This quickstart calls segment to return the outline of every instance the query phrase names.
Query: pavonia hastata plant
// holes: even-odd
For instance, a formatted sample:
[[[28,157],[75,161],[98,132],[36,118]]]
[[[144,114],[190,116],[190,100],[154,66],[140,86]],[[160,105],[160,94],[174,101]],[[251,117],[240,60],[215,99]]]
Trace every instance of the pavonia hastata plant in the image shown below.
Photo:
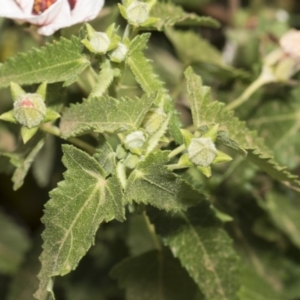
[[[9,277],[4,299],[37,299],[42,300],[67,299],[219,300],[300,299],[299,227],[300,213],[299,195],[300,183],[296,174],[299,169],[299,101],[298,72],[300,64],[299,45],[299,32],[273,16],[269,22],[274,31],[270,33],[259,27],[253,32],[242,21],[226,31],[226,45],[222,53],[195,30],[204,27],[212,32],[221,25],[213,18],[186,11],[174,2],[125,0],[104,5],[104,1],[48,1],[2,0],[0,15],[17,23],[3,23],[1,31],[9,30],[36,44],[36,48],[13,55],[0,66],[0,87],[10,91],[9,101],[1,107],[0,124],[0,170],[11,175],[14,191],[26,186],[26,176],[31,173],[39,185],[49,190],[49,199],[45,202],[42,219],[43,228],[42,239],[31,239],[1,210],[0,228],[10,228],[0,235],[0,271]],[[257,45],[258,37],[274,36],[263,50]],[[30,208],[32,199],[18,199]],[[66,27],[89,21],[71,29]],[[257,16],[259,22],[267,16]],[[240,51],[250,54],[244,57]],[[2,252],[2,244],[8,250]]]

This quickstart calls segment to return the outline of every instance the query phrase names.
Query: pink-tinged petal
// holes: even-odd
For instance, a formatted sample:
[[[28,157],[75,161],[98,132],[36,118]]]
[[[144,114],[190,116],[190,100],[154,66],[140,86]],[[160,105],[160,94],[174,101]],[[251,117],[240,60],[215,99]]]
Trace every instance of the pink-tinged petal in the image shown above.
[[[104,0],[88,0],[90,1],[84,0],[77,0],[74,8],[71,13],[72,17],[72,24],[74,24],[94,19],[99,13],[102,8],[104,4]]]
[[[65,1],[60,2],[60,5],[56,7],[56,5],[54,8],[54,3],[48,10],[44,12],[45,16],[47,16],[46,23],[45,21],[39,29],[38,32],[43,35],[47,35],[47,36],[52,34],[59,29],[62,28],[70,26],[71,20],[71,14],[70,7],[68,1],[63,0]]]
[[[15,0],[1,0],[1,3],[0,16],[3,17],[14,19],[22,19],[25,17],[25,13],[21,7],[17,4]],[[29,0],[27,1],[29,4],[29,1],[33,3],[33,0]]]
[[[31,16],[27,18],[26,19],[27,22],[44,27],[52,24],[60,22],[62,20],[70,20],[71,16],[70,14],[70,10],[68,4],[65,0],[60,0],[56,2],[40,15],[31,14]]]
[[[33,6],[34,4],[34,0],[15,0],[15,1],[17,4],[26,15],[31,15]]]

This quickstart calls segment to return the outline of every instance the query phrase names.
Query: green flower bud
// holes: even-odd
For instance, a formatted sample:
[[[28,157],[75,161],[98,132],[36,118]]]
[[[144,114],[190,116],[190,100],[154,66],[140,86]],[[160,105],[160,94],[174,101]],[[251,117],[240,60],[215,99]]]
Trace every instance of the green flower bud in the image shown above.
[[[144,144],[146,140],[145,137],[144,133],[141,131],[135,131],[126,136],[125,141],[125,146],[126,144],[127,148],[132,149],[141,148]]]
[[[125,44],[121,43],[118,43],[118,45],[116,49],[110,54],[110,58],[112,61],[120,63],[121,62],[125,60],[127,52],[128,52],[128,48]]]
[[[130,169],[134,169],[140,160],[138,156],[136,155],[129,154],[126,158],[125,161],[125,166]]]
[[[167,116],[162,109],[158,108],[154,109],[152,109],[147,113],[142,125],[144,129],[145,129],[147,133],[151,134],[155,132],[160,128]]]
[[[149,8],[148,4],[145,3],[140,1],[133,1],[127,8],[126,10],[127,16],[129,22],[135,24],[135,25],[139,25],[145,22],[149,17]]]
[[[34,127],[38,125],[42,122],[45,117],[46,113],[46,107],[43,99],[41,95],[36,93],[34,94],[27,93],[20,96],[14,103],[13,115],[18,122],[24,126],[30,128]]]
[[[215,145],[210,137],[204,137],[200,138],[193,138],[188,148],[188,154],[191,161],[196,165],[202,167],[208,167],[213,161],[217,155],[217,150],[215,146]]]
[[[95,53],[105,53],[108,51],[111,41],[107,34],[103,32],[95,32],[92,36],[89,42],[91,47]]]

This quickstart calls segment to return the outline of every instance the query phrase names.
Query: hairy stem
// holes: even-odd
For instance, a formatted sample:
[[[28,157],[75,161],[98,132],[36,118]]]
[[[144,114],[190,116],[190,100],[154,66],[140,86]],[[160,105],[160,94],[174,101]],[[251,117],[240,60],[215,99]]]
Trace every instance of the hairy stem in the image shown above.
[[[273,81],[269,78],[265,76],[264,77],[264,73],[262,73],[248,88],[243,92],[241,96],[240,96],[236,99],[230,103],[225,107],[227,110],[231,110],[236,108],[248,101],[254,92],[255,92],[261,87],[264,85]]]

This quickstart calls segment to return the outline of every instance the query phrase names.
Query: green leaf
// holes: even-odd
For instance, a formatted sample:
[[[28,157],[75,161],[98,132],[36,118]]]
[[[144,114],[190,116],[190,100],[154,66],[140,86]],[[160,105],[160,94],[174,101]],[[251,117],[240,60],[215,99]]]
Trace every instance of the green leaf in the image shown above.
[[[225,65],[222,61],[222,57],[220,52],[206,40],[199,35],[192,31],[180,31],[169,28],[165,30],[166,35],[173,45],[181,61],[185,63],[185,65],[189,65],[193,63],[210,63],[221,67],[225,67]]]
[[[53,163],[57,154],[56,148],[55,137],[51,135],[47,135],[45,138],[45,142],[44,145],[39,152],[35,158],[35,159],[32,165],[32,172],[37,183],[40,187],[45,187],[50,183],[52,179]]]
[[[106,177],[107,176],[111,174],[115,174],[116,164],[116,154],[113,150],[109,143],[106,140],[104,136],[100,135],[99,134],[98,142],[99,142],[98,146],[94,155],[94,157],[99,163],[103,169],[105,173]]]
[[[52,276],[64,275],[75,269],[82,256],[84,256],[94,241],[94,236],[100,224],[115,219],[122,221],[124,220],[124,210],[122,200],[122,193],[120,185],[116,177],[104,178],[104,171],[97,161],[84,152],[70,145],[63,145],[63,151],[64,153],[63,162],[67,169],[66,173],[64,174],[65,180],[59,183],[57,188],[50,193],[51,199],[46,205],[45,214],[43,218],[43,222],[46,228],[42,236],[44,241],[43,252],[40,258],[42,264],[42,268],[39,276],[40,282],[40,286],[34,297],[40,300],[54,299],[52,288]]]
[[[126,289],[126,299],[131,300],[158,300],[181,300],[185,299],[194,300],[197,292],[197,287],[180,264],[169,252],[155,251],[148,252],[139,256],[126,259],[121,262],[114,267],[111,272],[111,276],[116,279],[121,287]]]
[[[115,76],[116,71],[110,67],[106,66],[104,66],[101,70],[98,76],[96,84],[93,89],[89,96],[89,98],[102,97],[104,94],[111,84],[112,83]]]
[[[153,27],[160,31],[167,27],[171,27],[175,25],[186,26],[203,26],[216,28],[219,27],[219,22],[210,17],[203,16],[199,16],[194,13],[186,13],[182,8],[171,3],[164,3],[158,2],[151,11],[151,16],[160,19],[157,23],[150,27]]]
[[[154,226],[150,224],[147,216],[144,211],[142,214],[130,214],[127,221],[128,227],[126,239],[130,255],[136,256],[155,249],[158,247],[154,238],[153,237],[154,231],[154,227],[152,231],[148,229]]]
[[[264,277],[260,276],[253,270],[249,267],[250,268],[243,268],[241,276],[241,280],[243,283],[238,293],[239,299],[242,300],[283,300],[282,295],[276,291]]]
[[[233,249],[231,240],[225,231],[221,228],[221,223],[216,217],[208,201],[203,201],[196,207],[191,208],[186,212],[179,212],[171,215],[153,208],[148,211],[151,220],[155,226],[157,232],[162,238],[165,244],[169,246],[175,257],[177,257],[204,294],[206,299],[215,300],[232,300],[237,299],[236,294],[239,287],[239,259]]]
[[[12,275],[15,274],[18,269],[24,258],[25,253],[28,249],[30,245],[29,239],[24,230],[19,226],[9,217],[5,213],[0,210],[0,228],[3,230],[0,230],[0,273]]]
[[[22,53],[6,61],[0,68],[0,89],[9,86],[10,82],[14,82],[23,85],[38,83],[46,81],[49,83],[58,82],[64,82],[65,85],[69,85],[75,81],[77,77],[90,63],[87,58],[81,54],[82,45],[77,37],[73,37],[69,40],[63,38],[59,41],[56,41],[40,49],[34,49],[26,53]]]
[[[127,182],[127,186],[125,192],[125,197],[127,202],[132,202],[132,200],[138,203],[150,204],[160,209],[163,209],[167,211],[175,211],[184,210],[204,199],[203,195],[192,189],[192,187],[178,177],[164,166],[168,161],[168,152],[158,151],[160,152],[149,154],[145,159],[145,160],[139,163],[136,168],[130,175]]]
[[[73,105],[70,108],[66,109],[61,119],[60,127],[62,135],[65,137],[71,137],[83,134],[89,131],[93,130],[100,133],[107,132],[119,132],[129,130],[134,130],[138,128],[151,105],[155,95],[144,96],[141,98],[125,98],[118,100],[107,96],[99,98],[94,98],[86,100],[82,103]]]
[[[163,83],[159,80],[157,75],[153,73],[153,69],[152,66],[151,61],[146,58],[142,52],[143,48],[144,50],[151,34],[143,34],[139,35],[131,42],[126,61],[126,63],[130,68],[136,80],[144,91],[145,93],[149,94],[159,90],[163,89]]]
[[[36,290],[37,290],[39,282],[37,276],[40,269],[40,263],[38,258],[41,252],[41,248],[42,240],[41,236],[37,236],[33,238],[33,247],[29,250],[27,254],[24,258],[22,266],[20,267],[18,271],[12,279],[11,284],[10,282],[7,298],[4,300],[33,300],[35,299],[33,295]]]
[[[39,152],[44,144],[44,134],[38,132],[31,140],[25,144],[21,145],[16,151],[12,153],[8,152],[4,152],[0,153],[2,155],[10,158],[10,163],[16,167],[16,168],[12,177],[13,184],[13,189],[16,190],[20,188],[23,184],[26,176],[30,168]]]
[[[294,185],[300,185],[300,181],[296,180],[297,176],[291,174],[273,160],[273,157],[270,151],[265,145],[262,138],[257,137],[256,131],[251,131],[246,127],[245,123],[233,116],[233,111],[227,110],[224,107],[224,103],[216,101],[212,101],[210,94],[209,88],[202,85],[201,78],[193,72],[192,68],[188,68],[185,72],[189,97],[194,125],[197,127],[210,126],[217,124],[219,124],[219,129],[227,131],[229,136],[235,143],[226,143],[227,147],[233,145],[232,149],[236,149],[235,142],[243,152],[245,149],[248,153],[247,158],[256,164],[262,169],[268,173],[275,179],[281,181],[286,181]]]
[[[264,203],[264,207],[270,215],[273,221],[277,227],[283,231],[298,248],[300,248],[300,201],[295,202],[294,203],[292,199],[288,199],[287,196],[282,195],[274,193],[269,192],[266,197],[266,202]]]
[[[166,28],[165,33],[168,38],[173,45],[178,56],[185,66],[192,65],[192,64],[200,68],[200,70],[206,69],[210,72],[214,73],[219,72],[220,74],[225,73],[227,77],[229,77],[241,75],[245,76],[246,73],[240,70],[238,70],[224,63],[220,51],[203,38],[198,34],[192,31],[183,31],[175,30],[171,28]]]
[[[298,149],[300,149],[300,141],[299,136],[300,124],[299,120],[300,112],[299,108],[300,102],[300,89],[296,88],[292,96],[288,95],[288,98],[285,94],[283,99],[272,99],[272,101],[264,101],[259,105],[259,109],[253,118],[249,119],[249,125],[253,128],[257,130],[259,134],[263,135],[266,145],[270,147],[274,151],[274,155],[277,161],[291,169],[296,168],[300,162],[300,158]]]

